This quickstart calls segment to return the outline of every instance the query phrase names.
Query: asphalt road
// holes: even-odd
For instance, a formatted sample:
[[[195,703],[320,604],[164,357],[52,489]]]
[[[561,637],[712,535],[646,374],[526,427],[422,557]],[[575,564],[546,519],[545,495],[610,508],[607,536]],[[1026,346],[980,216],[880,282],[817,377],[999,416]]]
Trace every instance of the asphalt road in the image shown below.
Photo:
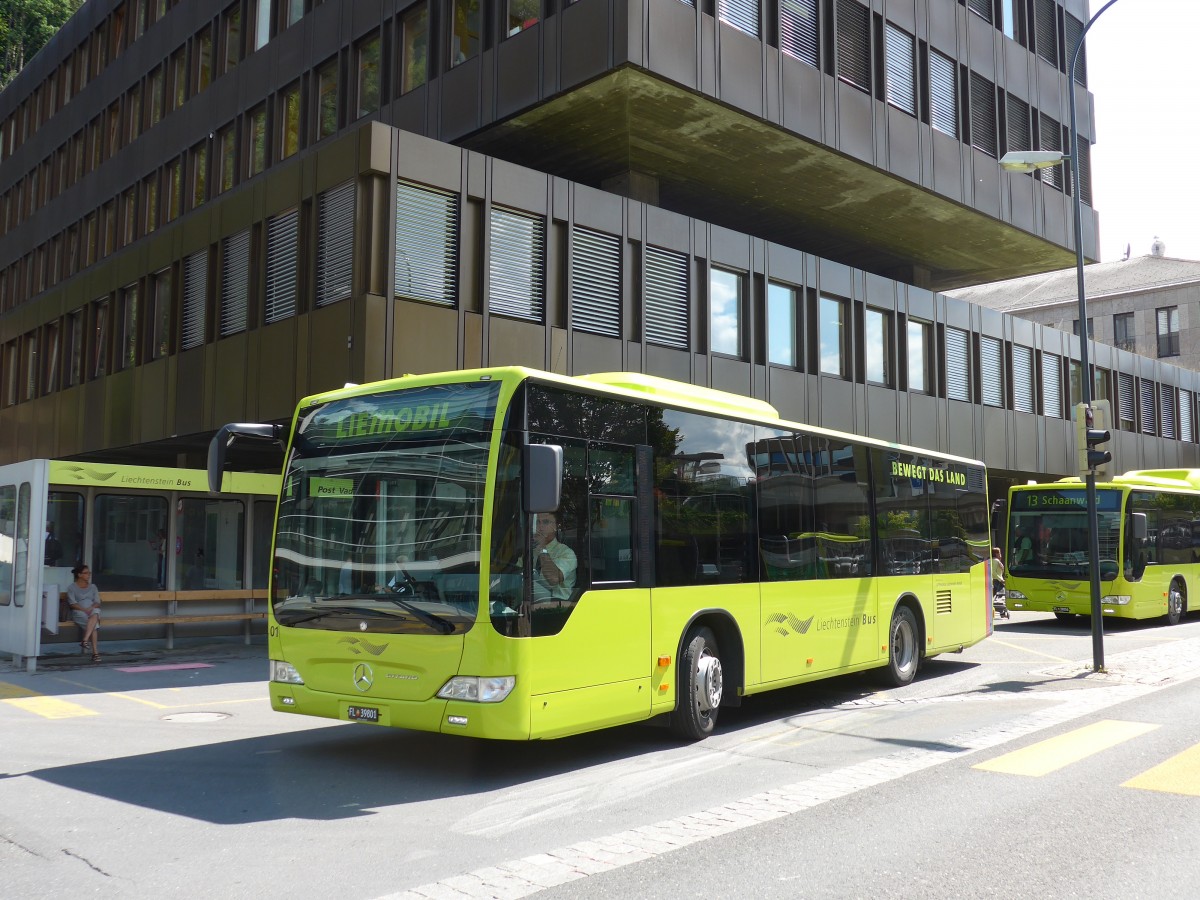
[[[274,714],[266,702],[264,648],[219,645],[168,652],[109,653],[100,667],[64,659],[33,676],[0,667],[0,897],[308,897],[465,896],[626,897],[745,896],[786,897],[1195,896],[1200,829],[1200,616],[1176,628],[1108,623],[1105,675],[1090,672],[1090,631],[1019,612],[987,641],[961,654],[928,661],[916,684],[879,692],[868,675],[851,676],[749,699],[742,708],[723,711],[716,736],[682,747],[664,730],[641,725],[539,744],[499,744]]]

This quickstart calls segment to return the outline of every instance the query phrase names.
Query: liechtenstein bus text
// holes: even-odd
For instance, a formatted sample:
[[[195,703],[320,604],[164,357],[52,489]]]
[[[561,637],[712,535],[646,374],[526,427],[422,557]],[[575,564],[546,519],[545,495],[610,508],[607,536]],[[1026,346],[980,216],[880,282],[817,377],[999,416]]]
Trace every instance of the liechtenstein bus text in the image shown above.
[[[497,739],[550,738],[664,715],[686,739],[701,739],[713,729],[719,709],[754,693],[847,672],[878,668],[892,685],[910,682],[923,658],[972,645],[990,633],[988,508],[984,467],[978,462],[786,422],[764,402],[632,373],[563,377],[517,367],[414,376],[303,399],[293,421],[277,516],[270,615],[271,701],[276,710]],[[269,426],[227,426],[261,436]]]
[[[1108,617],[1139,619],[1162,617],[1173,625],[1196,603],[1188,600],[1200,586],[1200,470],[1138,470],[1097,485],[1097,515],[1100,559],[1089,559],[1086,491],[1078,479],[1011,488],[1008,510],[1006,600],[1011,609],[1052,612],[1062,619],[1091,615],[1090,566],[1099,566],[1102,615]]]

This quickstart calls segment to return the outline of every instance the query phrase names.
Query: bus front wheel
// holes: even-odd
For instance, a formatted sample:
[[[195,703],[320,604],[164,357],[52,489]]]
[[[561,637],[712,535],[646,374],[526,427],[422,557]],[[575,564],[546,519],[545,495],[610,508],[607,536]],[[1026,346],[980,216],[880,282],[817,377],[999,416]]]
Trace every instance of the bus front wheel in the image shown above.
[[[893,613],[889,631],[889,657],[886,669],[886,678],[889,683],[898,687],[907,685],[912,682],[916,675],[920,659],[920,651],[918,637],[919,633],[915,616],[908,606],[898,606]]]
[[[679,663],[677,708],[672,718],[672,727],[676,734],[685,740],[696,741],[707,737],[714,729],[723,693],[723,670],[715,637],[710,629],[703,627],[690,632]]]
[[[1167,624],[1172,625],[1177,625],[1181,621],[1185,602],[1184,598],[1183,587],[1178,581],[1173,581],[1169,589],[1167,596],[1167,611],[1166,616]]]

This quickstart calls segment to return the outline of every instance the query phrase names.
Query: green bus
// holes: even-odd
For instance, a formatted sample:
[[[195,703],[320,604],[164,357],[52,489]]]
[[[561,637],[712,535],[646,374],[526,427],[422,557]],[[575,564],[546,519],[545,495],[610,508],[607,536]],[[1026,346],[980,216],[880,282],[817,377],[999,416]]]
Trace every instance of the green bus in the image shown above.
[[[1200,470],[1135,470],[1096,485],[1101,604],[1103,617],[1137,619],[1164,617],[1168,624],[1177,624],[1189,609],[1189,596],[1200,587]],[[1011,487],[1008,507],[1006,600],[1011,609],[1054,613],[1062,620],[1091,615],[1086,489],[1078,477],[1051,483]]]
[[[973,645],[992,631],[986,471],[980,462],[783,421],[773,407],[761,401],[641,374],[615,373],[569,377],[511,367],[413,376],[325,393],[301,400],[291,426],[226,425],[211,442],[210,477],[220,475],[226,447],[238,437],[286,439],[286,454],[275,534],[269,627],[270,697],[275,710],[486,738],[540,740],[659,717],[691,741],[711,733],[721,707],[766,690],[877,667],[892,685],[911,682],[923,658]]]

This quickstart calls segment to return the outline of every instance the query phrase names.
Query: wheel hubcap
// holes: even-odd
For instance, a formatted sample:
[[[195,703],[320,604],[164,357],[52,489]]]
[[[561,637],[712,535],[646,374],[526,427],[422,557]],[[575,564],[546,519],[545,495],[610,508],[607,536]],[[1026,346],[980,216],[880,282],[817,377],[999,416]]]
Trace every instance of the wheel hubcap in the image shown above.
[[[908,622],[903,620],[898,622],[893,633],[893,658],[898,669],[902,672],[907,672],[911,666],[915,654],[914,650],[915,644],[911,627]]]
[[[697,666],[695,691],[698,708],[702,713],[707,713],[719,707],[723,691],[723,674],[721,664],[718,658],[705,653],[699,661]]]
[[[1182,610],[1183,600],[1182,593],[1177,589],[1172,589],[1169,593],[1168,601],[1169,605],[1169,611],[1172,616],[1177,616],[1181,614]]]

